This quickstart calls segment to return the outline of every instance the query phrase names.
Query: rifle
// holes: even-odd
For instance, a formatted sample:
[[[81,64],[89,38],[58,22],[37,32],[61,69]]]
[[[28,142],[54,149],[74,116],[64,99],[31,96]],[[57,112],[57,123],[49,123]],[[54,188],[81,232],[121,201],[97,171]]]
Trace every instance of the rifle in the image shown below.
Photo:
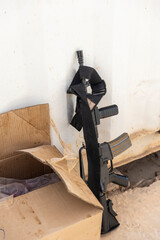
[[[98,130],[96,126],[100,124],[100,120],[109,117],[113,116],[118,114],[118,105],[113,105],[109,106],[98,109],[97,105],[101,99],[106,93],[106,85],[104,81],[99,76],[95,69],[83,65],[83,51],[77,51],[77,55],[79,64],[79,68],[70,86],[67,91],[68,94],[75,94],[77,97],[76,113],[71,121],[71,125],[79,131],[83,128],[85,142],[79,150],[79,154],[80,174],[81,177],[89,187],[93,193],[100,202],[104,208],[103,212],[101,234],[106,233],[110,231],[120,225],[116,218],[116,212],[112,209],[113,202],[109,199],[106,200],[106,193],[107,185],[111,182],[117,184],[121,186],[127,187],[128,183],[128,177],[114,173],[113,165],[112,161],[114,157],[118,155],[127,149],[131,146],[131,142],[129,137],[127,133],[124,133],[115,139],[109,142],[99,143],[98,140]],[[82,154],[83,149],[86,149],[87,154],[88,166],[88,179],[86,180],[84,169]],[[89,85],[93,91],[89,94],[87,90]],[[108,163],[110,160],[110,168],[108,168]]]

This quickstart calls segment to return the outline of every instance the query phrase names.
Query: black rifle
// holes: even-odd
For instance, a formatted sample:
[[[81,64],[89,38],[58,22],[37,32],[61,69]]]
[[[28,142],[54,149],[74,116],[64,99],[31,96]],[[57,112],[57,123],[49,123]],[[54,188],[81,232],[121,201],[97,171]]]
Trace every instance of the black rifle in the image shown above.
[[[71,125],[75,127],[79,132],[83,128],[85,142],[79,151],[80,173],[81,177],[87,184],[91,190],[100,202],[104,208],[102,220],[102,233],[106,233],[116,228],[119,224],[115,217],[117,214],[113,211],[112,206],[112,201],[109,199],[106,200],[106,196],[105,196],[108,183],[112,182],[121,186],[127,187],[128,183],[128,177],[114,173],[112,159],[130,147],[131,143],[128,134],[124,133],[117,138],[110,142],[98,143],[98,132],[97,127],[100,123],[100,119],[101,119],[116,115],[118,114],[118,105],[113,105],[98,109],[97,105],[101,99],[106,93],[106,86],[104,81],[100,77],[96,71],[92,67],[83,66],[83,51],[77,51],[78,60],[80,66],[67,92],[67,93],[71,93],[77,95],[77,100],[76,113],[72,120]],[[86,149],[87,154],[88,166],[88,180],[86,180],[84,170],[82,155],[82,149]],[[92,93],[88,93],[87,88],[89,85],[92,89]],[[110,168],[108,168],[108,163],[110,160]]]

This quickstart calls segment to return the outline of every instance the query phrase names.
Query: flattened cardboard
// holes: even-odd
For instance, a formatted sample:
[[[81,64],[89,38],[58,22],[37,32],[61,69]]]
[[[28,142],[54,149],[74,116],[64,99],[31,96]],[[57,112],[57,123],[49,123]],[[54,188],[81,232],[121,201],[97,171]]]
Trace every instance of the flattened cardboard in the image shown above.
[[[49,110],[49,105],[47,104],[41,104],[43,105],[39,105],[26,108],[22,109],[14,110],[0,115],[0,137],[1,135],[0,142],[0,159],[2,159],[12,155],[14,151],[25,148],[28,148],[45,144],[50,144],[50,133]]]
[[[102,209],[102,206],[98,201],[91,191],[84,182],[79,176],[76,171],[69,172],[67,168],[67,162],[65,159],[60,161],[55,161],[55,159],[59,158],[63,157],[62,156],[55,146],[47,145],[43,146],[40,146],[35,148],[20,150],[22,151],[30,154],[34,157],[52,168],[62,180],[66,186],[68,191],[69,192],[73,195],[81,199],[86,202],[91,204],[101,209]]]

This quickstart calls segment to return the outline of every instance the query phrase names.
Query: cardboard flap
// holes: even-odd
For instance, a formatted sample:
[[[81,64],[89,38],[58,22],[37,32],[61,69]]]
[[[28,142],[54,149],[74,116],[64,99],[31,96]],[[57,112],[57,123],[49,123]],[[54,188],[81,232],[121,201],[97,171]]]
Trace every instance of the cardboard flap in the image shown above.
[[[35,158],[48,165],[53,169],[62,180],[67,188],[68,192],[82,200],[101,209],[103,209],[101,205],[91,191],[77,173],[73,170],[70,172],[68,167],[67,160],[62,158],[62,154],[59,152],[55,146],[46,145],[44,146],[40,146],[35,148],[20,150],[22,151],[30,154]]]
[[[66,187],[62,182],[58,182],[36,190],[20,196],[15,198],[9,198],[4,201],[0,202],[0,229],[2,229],[0,232],[0,240],[70,240],[75,239],[78,240],[100,240],[100,234],[102,214],[102,210],[99,209],[75,197],[68,193]],[[3,230],[5,233],[5,239],[3,236]]]
[[[1,138],[0,147],[0,159],[6,158],[7,157],[13,154],[14,151],[25,148],[30,148],[36,146],[38,146],[44,144],[50,144],[50,133],[49,110],[49,105],[47,104],[41,104],[43,105],[38,105],[22,109],[15,110],[2,114],[0,114],[0,134]]]

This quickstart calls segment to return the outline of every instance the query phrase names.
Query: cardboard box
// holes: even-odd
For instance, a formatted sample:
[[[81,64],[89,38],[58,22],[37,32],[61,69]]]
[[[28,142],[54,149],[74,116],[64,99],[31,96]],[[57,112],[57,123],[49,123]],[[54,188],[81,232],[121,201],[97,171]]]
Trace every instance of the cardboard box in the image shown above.
[[[10,197],[0,202],[0,240],[3,239],[5,233],[5,240],[35,240],[39,239],[44,240],[100,240],[102,212],[102,207],[95,197],[84,182],[74,170],[69,172],[67,160],[61,159],[62,155],[55,147],[50,145],[49,108],[47,104],[44,104],[23,109],[13,111],[0,115],[0,133],[1,137],[0,152],[0,177],[9,177],[21,179],[36,177],[53,171],[61,178],[60,182],[44,187],[21,196],[14,198]]]

